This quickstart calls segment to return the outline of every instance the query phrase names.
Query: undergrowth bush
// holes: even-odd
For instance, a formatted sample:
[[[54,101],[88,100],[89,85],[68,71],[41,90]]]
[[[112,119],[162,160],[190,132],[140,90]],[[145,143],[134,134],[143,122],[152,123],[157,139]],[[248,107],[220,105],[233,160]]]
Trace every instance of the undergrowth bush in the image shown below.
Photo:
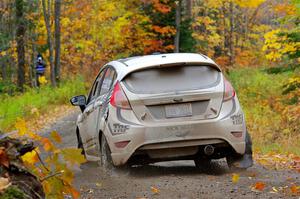
[[[31,116],[33,110],[37,110],[40,112],[45,112],[53,105],[60,105],[69,103],[69,99],[74,95],[85,93],[85,85],[84,81],[82,77],[78,77],[62,81],[58,88],[54,88],[48,85],[44,86],[38,89],[36,88],[27,88],[25,93],[13,96],[5,95],[0,95],[0,101],[1,99],[0,108],[0,129],[5,130],[9,128],[14,125],[18,118],[27,118]]]
[[[294,76],[295,72],[291,71],[287,71],[280,73],[269,73],[265,70],[261,69],[245,68],[243,69],[237,69],[230,71],[229,78],[234,86],[246,116],[247,127],[251,135],[252,135],[255,149],[264,152],[274,151],[283,152],[288,152],[300,154],[300,107],[299,102],[287,104],[290,100],[287,95],[283,95],[284,87],[290,80]]]

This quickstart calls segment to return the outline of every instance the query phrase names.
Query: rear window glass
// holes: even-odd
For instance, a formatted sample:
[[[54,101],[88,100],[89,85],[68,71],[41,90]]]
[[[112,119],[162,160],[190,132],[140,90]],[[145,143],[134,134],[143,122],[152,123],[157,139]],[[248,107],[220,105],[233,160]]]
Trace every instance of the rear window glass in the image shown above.
[[[174,66],[176,67],[157,68],[153,68],[134,72],[130,74],[125,78],[124,82],[127,88],[132,92],[140,94],[151,94],[182,91],[202,89],[212,87],[218,84],[220,79],[220,72],[212,67],[208,66]]]

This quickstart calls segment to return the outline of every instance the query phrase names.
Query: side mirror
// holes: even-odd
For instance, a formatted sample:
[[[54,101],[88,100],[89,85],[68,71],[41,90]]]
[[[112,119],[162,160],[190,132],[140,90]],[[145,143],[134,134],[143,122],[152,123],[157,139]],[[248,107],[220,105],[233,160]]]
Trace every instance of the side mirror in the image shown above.
[[[86,106],[86,97],[84,95],[80,95],[78,96],[73,97],[70,99],[70,103],[74,106],[79,106],[82,112],[83,112]]]

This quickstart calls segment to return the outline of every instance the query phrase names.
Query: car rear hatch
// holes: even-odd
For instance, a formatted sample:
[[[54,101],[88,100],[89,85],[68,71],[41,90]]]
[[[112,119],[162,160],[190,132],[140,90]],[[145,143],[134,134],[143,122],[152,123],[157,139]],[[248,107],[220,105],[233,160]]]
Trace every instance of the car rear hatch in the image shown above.
[[[132,109],[138,118],[142,123],[167,122],[177,121],[215,119],[219,114],[222,104],[224,87],[221,72],[215,66],[205,65],[191,65],[177,64],[175,65],[168,65],[166,68],[161,66],[135,71],[127,75],[121,82],[124,91],[130,103]]]

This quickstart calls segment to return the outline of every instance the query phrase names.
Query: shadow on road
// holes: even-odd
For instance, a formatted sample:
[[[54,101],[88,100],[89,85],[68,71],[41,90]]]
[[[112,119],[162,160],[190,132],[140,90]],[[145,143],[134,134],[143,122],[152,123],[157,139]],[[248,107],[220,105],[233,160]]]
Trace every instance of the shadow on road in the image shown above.
[[[182,176],[188,176],[200,174],[216,175],[221,175],[229,172],[227,167],[223,162],[219,161],[214,161],[210,163],[208,167],[198,168],[197,169],[192,161],[173,161],[175,162],[170,162],[160,163],[142,166],[132,167],[127,170],[129,170],[128,174],[134,177],[141,178],[147,177],[171,175]]]
[[[130,168],[126,168],[118,169],[120,168],[115,168],[111,170],[105,170],[99,166],[96,162],[88,162],[82,165],[81,166],[82,172],[87,174],[96,173],[103,176],[107,175],[116,177],[119,176],[126,176],[136,178],[140,178],[170,176],[174,175],[175,176],[191,176],[204,174],[209,175],[217,176],[225,174],[230,172],[225,162],[223,161],[213,161],[206,167],[200,168],[196,168],[193,161],[175,161],[171,162],[164,162],[141,166],[131,166]]]

